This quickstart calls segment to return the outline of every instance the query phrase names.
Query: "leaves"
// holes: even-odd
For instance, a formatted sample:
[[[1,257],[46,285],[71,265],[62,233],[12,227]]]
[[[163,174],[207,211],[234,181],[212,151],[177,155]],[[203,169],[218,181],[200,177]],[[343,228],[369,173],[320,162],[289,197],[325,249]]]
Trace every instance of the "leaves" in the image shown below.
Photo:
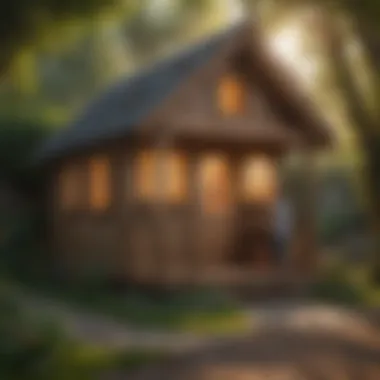
[[[22,47],[33,43],[38,36],[52,31],[54,24],[58,24],[62,21],[69,21],[73,18],[84,17],[88,17],[94,15],[101,10],[106,11],[115,7],[119,6],[118,10],[122,9],[125,14],[132,13],[139,3],[137,0],[83,0],[79,1],[75,0],[6,0],[3,5],[0,17],[0,43],[2,47],[0,55],[0,70],[4,71],[9,64],[14,54]]]

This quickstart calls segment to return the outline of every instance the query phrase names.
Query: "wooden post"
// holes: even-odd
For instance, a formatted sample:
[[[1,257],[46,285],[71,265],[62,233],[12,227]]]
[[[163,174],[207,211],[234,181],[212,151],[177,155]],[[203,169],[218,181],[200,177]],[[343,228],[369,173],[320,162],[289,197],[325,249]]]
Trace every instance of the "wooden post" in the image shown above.
[[[133,202],[132,193],[133,189],[132,182],[132,154],[126,153],[123,147],[116,150],[112,156],[111,175],[112,207],[116,225],[117,237],[115,244],[114,271],[113,275],[118,282],[123,283],[132,280],[134,275],[134,259],[131,239],[132,229],[134,227]]]
[[[295,199],[295,224],[294,249],[293,263],[295,268],[299,273],[307,275],[313,274],[317,264],[317,231],[316,208],[316,167],[315,158],[313,152],[304,150],[301,154],[296,170]]]
[[[174,279],[173,270],[172,253],[170,249],[169,240],[171,238],[170,207],[164,198],[166,194],[165,190],[167,178],[167,169],[165,161],[166,155],[168,151],[173,145],[171,136],[164,133],[157,140],[156,148],[158,154],[157,159],[156,182],[158,186],[157,192],[158,198],[155,203],[153,215],[157,241],[155,252],[157,265],[157,279],[159,283],[172,287]]]
[[[198,155],[190,154],[188,163],[189,167],[188,174],[189,178],[188,182],[189,186],[189,201],[190,207],[188,211],[189,215],[189,219],[186,225],[186,234],[185,241],[188,243],[188,247],[184,247],[184,251],[187,256],[186,263],[188,264],[189,272],[187,274],[189,283],[196,286],[201,265],[199,238],[199,222],[200,218],[199,191],[199,180],[198,176],[199,172],[199,165],[198,167],[199,160]]]
[[[318,230],[317,219],[317,175],[316,158],[314,152],[307,152],[305,155],[304,166],[305,164],[305,182],[306,180],[305,188],[306,204],[307,216],[306,214],[307,222],[305,226],[306,243],[305,252],[307,252],[306,263],[306,268],[310,274],[313,274],[317,268],[318,254],[318,238],[317,234]]]

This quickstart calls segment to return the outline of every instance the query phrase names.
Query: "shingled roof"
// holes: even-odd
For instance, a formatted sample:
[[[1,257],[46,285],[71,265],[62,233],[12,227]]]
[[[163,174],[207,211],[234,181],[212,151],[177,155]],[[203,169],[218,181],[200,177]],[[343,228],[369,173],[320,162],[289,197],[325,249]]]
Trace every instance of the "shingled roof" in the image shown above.
[[[189,48],[172,57],[154,64],[138,74],[120,81],[92,103],[76,121],[58,133],[46,142],[38,153],[37,158],[40,162],[56,158],[73,151],[90,146],[99,142],[114,139],[125,136],[134,131],[145,118],[160,106],[161,102],[177,89],[179,85],[210,59],[232,38],[242,29],[244,24],[240,23],[209,38],[205,41]],[[280,78],[275,78],[275,82],[281,83]],[[280,96],[283,97],[283,91],[280,87]],[[262,54],[256,50],[256,55]],[[265,62],[258,64],[266,66]],[[292,108],[299,108],[299,104]]]
[[[59,156],[67,151],[89,146],[99,141],[120,137],[130,132],[169,95],[177,88],[179,84],[189,76],[199,67],[203,64],[239,30],[239,26],[236,26],[211,37],[205,41],[177,54],[173,57],[160,61],[136,75],[120,81],[99,98],[95,100],[75,122],[49,139],[38,153],[38,160],[45,160]]]

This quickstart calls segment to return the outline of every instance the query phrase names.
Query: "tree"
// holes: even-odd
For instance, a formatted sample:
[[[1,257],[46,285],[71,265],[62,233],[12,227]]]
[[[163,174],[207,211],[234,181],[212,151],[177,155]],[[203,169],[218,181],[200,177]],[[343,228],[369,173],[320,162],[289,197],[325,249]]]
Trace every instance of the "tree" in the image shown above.
[[[114,0],[93,0],[71,1],[49,0],[7,0],[3,6],[0,19],[0,43],[2,47],[0,58],[0,68],[3,69],[8,65],[10,60],[17,50],[23,46],[31,43],[41,32],[45,32],[50,26],[52,22],[59,22],[70,17],[77,16],[86,15],[90,12],[110,4]]]
[[[34,43],[36,39],[45,37],[52,34],[52,30],[63,23],[71,22],[88,18],[92,16],[100,15],[100,17],[107,17],[110,13],[115,17],[129,18],[136,14],[140,13],[142,9],[146,8],[151,4],[159,2],[150,0],[66,0],[6,0],[3,5],[0,17],[0,44],[2,47],[0,55],[0,71],[3,72],[8,66],[13,57],[18,51],[24,47]],[[180,9],[184,9],[188,12],[198,9],[211,1],[209,0],[178,0],[176,6]]]
[[[379,114],[375,107],[375,112],[371,112],[358,86],[356,75],[351,69],[347,59],[347,51],[346,47],[347,43],[344,33],[342,14],[336,11],[333,13],[330,8],[328,12],[323,12],[320,22],[320,30],[323,34],[326,46],[326,52],[330,58],[331,66],[334,71],[338,86],[341,88],[345,98],[346,106],[346,110],[353,122],[354,128],[364,155],[365,161],[365,176],[373,219],[373,224],[376,238],[379,238],[380,226],[380,122]],[[380,100],[377,96],[380,77],[380,71],[376,67],[375,59],[379,59],[374,52],[372,44],[374,39],[372,34],[363,34],[360,30],[363,30],[362,24],[364,21],[363,15],[352,14],[352,9],[348,8],[350,11],[349,15],[355,20],[355,31],[364,47],[364,51],[369,53],[370,66],[366,70],[372,70],[374,81],[372,91],[376,107]],[[368,15],[369,21],[373,16]],[[364,28],[368,32],[368,26]],[[364,3],[368,5],[369,1]],[[348,5],[352,4],[347,1]]]

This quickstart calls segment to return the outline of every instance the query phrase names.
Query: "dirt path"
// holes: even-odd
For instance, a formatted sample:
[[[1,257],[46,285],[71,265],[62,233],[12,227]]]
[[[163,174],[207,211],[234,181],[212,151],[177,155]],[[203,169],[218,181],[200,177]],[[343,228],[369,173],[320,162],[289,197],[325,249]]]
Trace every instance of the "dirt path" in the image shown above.
[[[107,318],[73,310],[65,305],[45,299],[38,299],[24,296],[23,302],[38,312],[48,313],[59,318],[69,334],[89,342],[116,348],[124,347],[160,348],[175,355],[172,359],[153,368],[145,369],[134,374],[115,373],[106,375],[106,380],[265,380],[380,380],[380,332],[362,314],[351,310],[322,305],[278,303],[268,304],[247,308],[247,313],[252,321],[250,331],[244,336],[207,338],[190,334],[149,331],[139,331],[134,328]]]
[[[255,308],[250,311],[257,322],[256,327],[244,338],[238,337],[211,347],[199,349],[190,354],[179,356],[154,368],[146,369],[132,375],[113,374],[106,380],[178,380],[328,380],[380,380],[380,333],[360,314],[348,310],[318,305],[271,305],[265,307]]]
[[[161,380],[177,379],[218,380],[259,380],[263,379],[286,380],[378,380],[380,376],[380,346],[372,343],[321,332],[299,331],[291,329],[281,329],[275,330],[269,329],[242,339],[236,340],[217,348],[197,353],[171,362],[151,370],[142,371],[134,377],[127,377],[136,380],[150,379]],[[128,379],[124,375],[113,379]]]

